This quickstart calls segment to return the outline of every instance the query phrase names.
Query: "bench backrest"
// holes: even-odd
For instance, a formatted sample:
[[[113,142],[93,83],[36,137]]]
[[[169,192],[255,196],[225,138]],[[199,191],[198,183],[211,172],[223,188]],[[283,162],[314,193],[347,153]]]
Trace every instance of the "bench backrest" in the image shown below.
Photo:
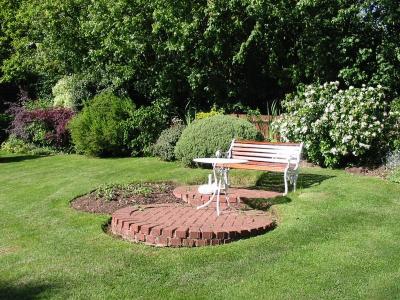
[[[290,157],[292,163],[298,164],[300,161],[303,144],[293,143],[282,143],[262,142],[239,140],[233,140],[230,147],[228,155],[231,158],[241,159],[245,159],[250,162],[267,163],[283,163],[287,164]]]

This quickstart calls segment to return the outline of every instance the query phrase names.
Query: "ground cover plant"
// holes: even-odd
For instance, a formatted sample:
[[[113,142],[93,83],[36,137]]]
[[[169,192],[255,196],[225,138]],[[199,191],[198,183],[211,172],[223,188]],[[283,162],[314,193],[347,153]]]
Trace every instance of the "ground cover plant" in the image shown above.
[[[151,183],[145,182],[139,182],[141,183],[117,184],[105,184],[101,185],[91,192],[75,199],[71,202],[71,206],[76,209],[79,210],[96,213],[106,213],[110,214],[120,208],[133,205],[139,207],[143,205],[166,203],[183,203],[182,201],[174,196],[172,192],[175,187],[175,184],[168,182]]]
[[[93,299],[116,298],[173,299],[204,298],[241,299],[245,298],[350,299],[393,299],[399,295],[400,230],[400,185],[377,178],[351,175],[343,171],[314,168],[302,168],[298,191],[276,201],[272,207],[279,216],[277,229],[264,235],[222,246],[193,249],[154,248],[117,239],[104,233],[102,229],[109,216],[79,212],[70,207],[71,199],[89,192],[102,184],[173,180],[185,184],[203,182],[208,170],[181,168],[178,163],[166,163],[154,158],[97,159],[74,155],[59,155],[47,157],[0,154],[0,184],[2,188],[0,195],[0,266],[0,299],[34,298],[89,298]],[[248,171],[235,171],[232,176],[235,184],[256,184],[267,189],[273,180],[269,175]]]

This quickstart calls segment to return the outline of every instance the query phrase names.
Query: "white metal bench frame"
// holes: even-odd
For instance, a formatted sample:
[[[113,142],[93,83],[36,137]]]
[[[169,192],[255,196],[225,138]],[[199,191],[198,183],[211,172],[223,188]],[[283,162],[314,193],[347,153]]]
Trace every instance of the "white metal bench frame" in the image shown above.
[[[235,140],[234,138],[227,153],[227,157],[230,158],[244,159],[249,161],[248,163],[237,165],[235,164],[229,165],[229,168],[238,169],[246,169],[266,171],[283,172],[284,174],[284,178],[285,190],[284,195],[287,195],[288,191],[288,181],[293,185],[293,190],[296,191],[296,188],[299,171],[299,166],[304,143],[282,143],[262,142]]]

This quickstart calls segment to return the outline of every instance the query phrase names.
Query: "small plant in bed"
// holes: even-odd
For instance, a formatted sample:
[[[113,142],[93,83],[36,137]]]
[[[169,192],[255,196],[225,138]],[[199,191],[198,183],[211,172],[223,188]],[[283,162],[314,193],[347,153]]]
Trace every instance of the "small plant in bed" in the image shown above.
[[[174,196],[172,192],[175,187],[173,183],[168,182],[154,183],[146,183],[114,184],[103,184],[93,191],[87,194],[74,199],[71,204],[74,209],[96,213],[101,213],[112,214],[115,210],[132,205],[143,205],[167,203],[181,203],[181,201]]]

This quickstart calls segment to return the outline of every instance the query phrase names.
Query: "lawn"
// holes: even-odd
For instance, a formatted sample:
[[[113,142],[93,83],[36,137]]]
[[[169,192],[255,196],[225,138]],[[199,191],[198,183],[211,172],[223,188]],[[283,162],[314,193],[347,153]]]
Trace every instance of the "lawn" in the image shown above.
[[[90,191],[102,183],[172,180],[182,183],[193,183],[206,179],[207,170],[181,168],[177,163],[165,163],[153,158],[91,159],[75,155],[44,157],[22,156],[8,156],[3,154],[0,158],[0,299],[37,298],[121,299],[134,298],[222,298],[317,299],[326,298],[355,299],[383,299],[400,297],[400,185],[377,178],[354,176],[339,170],[327,170],[316,168],[303,169],[300,179],[300,189],[277,202],[273,207],[279,216],[278,227],[267,234],[221,246],[185,249],[156,248],[130,243],[105,234],[102,229],[109,216],[78,212],[70,208],[69,202],[72,198]],[[235,183],[252,183],[271,188],[270,177],[258,173],[243,171],[232,174]]]

